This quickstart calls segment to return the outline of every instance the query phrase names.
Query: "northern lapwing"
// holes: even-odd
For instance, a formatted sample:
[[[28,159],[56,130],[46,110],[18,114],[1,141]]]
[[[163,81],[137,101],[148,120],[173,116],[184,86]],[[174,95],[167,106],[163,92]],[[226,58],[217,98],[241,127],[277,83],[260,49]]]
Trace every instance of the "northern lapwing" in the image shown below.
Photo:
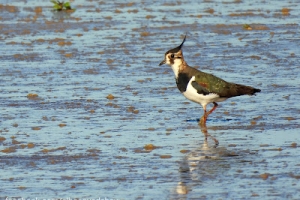
[[[228,82],[211,74],[203,72],[194,68],[189,66],[185,61],[183,56],[182,47],[185,41],[186,37],[185,35],[182,43],[177,47],[166,52],[164,60],[158,65],[167,64],[171,66],[176,78],[176,83],[179,90],[186,98],[192,101],[202,105],[204,113],[199,122],[200,124],[205,125],[208,116],[216,109],[218,105],[216,102],[221,102],[229,98],[237,96],[246,95],[253,95],[257,92],[259,92],[262,90],[247,86]],[[206,110],[206,106],[210,103],[214,104],[213,108],[209,111]]]

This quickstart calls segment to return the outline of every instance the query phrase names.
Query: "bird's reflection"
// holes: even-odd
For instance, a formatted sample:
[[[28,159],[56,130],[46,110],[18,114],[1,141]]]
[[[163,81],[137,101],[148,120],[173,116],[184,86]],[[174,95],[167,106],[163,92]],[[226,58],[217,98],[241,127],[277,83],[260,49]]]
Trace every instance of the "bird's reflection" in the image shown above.
[[[205,142],[203,143],[207,143],[207,139],[210,138],[215,142],[215,146],[213,147],[217,147],[219,145],[219,141],[208,133],[208,130],[206,124],[201,123],[197,124],[199,125],[200,131],[204,134],[205,138]]]
[[[205,138],[201,146],[192,151],[184,157],[179,166],[180,182],[177,184],[174,198],[185,199],[190,191],[194,190],[197,185],[205,184],[205,181],[209,179],[215,179],[217,176],[230,168],[230,165],[226,158],[226,157],[230,156],[234,156],[224,147],[218,147],[219,143],[218,140],[209,134],[206,125],[199,124],[200,131],[204,134]]]

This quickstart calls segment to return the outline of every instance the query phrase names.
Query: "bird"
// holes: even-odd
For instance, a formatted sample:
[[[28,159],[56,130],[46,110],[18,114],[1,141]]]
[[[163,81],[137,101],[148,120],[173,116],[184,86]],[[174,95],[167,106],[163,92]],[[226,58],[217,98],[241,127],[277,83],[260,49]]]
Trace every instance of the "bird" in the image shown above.
[[[203,107],[204,113],[199,122],[200,125],[205,125],[208,117],[218,106],[218,102],[224,101],[229,98],[244,95],[254,95],[262,90],[253,87],[247,86],[226,81],[212,74],[201,71],[193,67],[190,67],[184,59],[183,54],[182,47],[186,39],[186,34],[181,44],[177,47],[169,50],[165,53],[163,61],[158,65],[160,66],[164,64],[170,65],[174,73],[176,81],[177,87],[182,94],[188,99],[194,102],[199,104]],[[213,103],[211,110],[207,111],[207,104]]]

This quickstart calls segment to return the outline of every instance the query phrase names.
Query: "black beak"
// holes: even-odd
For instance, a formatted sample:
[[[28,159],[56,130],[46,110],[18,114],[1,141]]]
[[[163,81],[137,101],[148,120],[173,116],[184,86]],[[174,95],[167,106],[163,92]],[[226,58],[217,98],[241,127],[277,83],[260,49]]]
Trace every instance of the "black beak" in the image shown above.
[[[166,61],[164,60],[158,65],[160,66],[166,63]]]

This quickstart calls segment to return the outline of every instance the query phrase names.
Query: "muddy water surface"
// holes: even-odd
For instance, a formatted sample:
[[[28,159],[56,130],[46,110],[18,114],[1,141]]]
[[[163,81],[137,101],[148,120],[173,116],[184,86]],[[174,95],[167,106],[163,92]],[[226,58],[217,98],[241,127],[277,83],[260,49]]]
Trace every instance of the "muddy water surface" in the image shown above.
[[[136,1],[72,1],[71,5],[76,8],[75,12],[52,12],[50,1],[3,1],[0,5],[0,40],[1,50],[0,76],[1,93],[0,102],[1,116],[0,157],[1,177],[0,198],[96,198],[129,199],[300,199],[299,122],[300,108],[298,102],[300,97],[299,88],[300,69],[299,54],[299,4],[295,2],[272,1],[272,5],[263,1],[205,1],[200,3],[187,1],[142,2]],[[179,45],[187,32],[187,40],[184,47],[185,59],[190,65],[233,82],[254,86],[263,90],[256,96],[250,97],[246,96],[230,99],[222,103],[207,121],[207,132],[219,141],[220,145],[216,148],[212,139],[204,140],[203,130],[198,127],[197,122],[203,111],[201,107],[185,99],[177,90],[172,71],[169,66],[158,66],[166,51]],[[248,23],[251,29],[242,28]]]

